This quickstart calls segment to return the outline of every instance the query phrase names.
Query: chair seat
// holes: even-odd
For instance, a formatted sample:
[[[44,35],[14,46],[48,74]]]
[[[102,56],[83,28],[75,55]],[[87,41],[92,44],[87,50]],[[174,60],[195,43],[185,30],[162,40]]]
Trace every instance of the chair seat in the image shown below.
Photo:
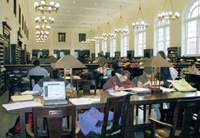
[[[170,129],[164,128],[159,128],[161,129],[156,129],[155,132],[155,138],[169,138],[170,133]],[[175,136],[179,136],[181,132],[180,130],[176,130],[175,132]],[[150,130],[146,130],[145,133],[149,135],[151,135],[151,131]]]

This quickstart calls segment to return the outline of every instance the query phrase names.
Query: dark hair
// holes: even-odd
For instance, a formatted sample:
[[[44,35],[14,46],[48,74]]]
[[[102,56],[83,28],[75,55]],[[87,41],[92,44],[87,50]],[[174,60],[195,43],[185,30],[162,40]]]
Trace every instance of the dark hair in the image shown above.
[[[165,55],[164,51],[159,51],[158,53],[165,59],[166,59],[166,55]]]
[[[119,67],[118,63],[114,62],[112,65],[113,69],[118,69]]]
[[[191,62],[191,66],[197,64],[195,62]]]
[[[58,70],[52,70],[50,73],[50,78],[55,79],[55,80],[60,78],[60,74]]]
[[[36,60],[33,62],[34,66],[39,66],[40,65],[40,61],[38,60]]]
[[[127,76],[128,79],[130,79],[130,72],[128,70],[124,70],[121,75],[126,76]]]

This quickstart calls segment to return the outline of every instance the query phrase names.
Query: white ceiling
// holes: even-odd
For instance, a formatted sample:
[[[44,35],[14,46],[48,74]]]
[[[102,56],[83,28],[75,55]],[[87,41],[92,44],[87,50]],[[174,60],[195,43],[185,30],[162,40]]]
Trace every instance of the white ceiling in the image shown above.
[[[54,28],[88,28],[92,26],[97,26],[98,24],[98,20],[99,18],[99,23],[103,23],[107,22],[108,18],[108,12],[110,15],[110,20],[120,14],[120,5],[122,5],[122,12],[131,8],[138,8],[138,4],[139,0],[53,0],[55,3],[59,3],[60,5],[59,9],[57,13],[51,13],[51,16],[55,18],[55,23],[51,26]],[[164,2],[164,0],[141,0],[142,4],[142,7],[148,6],[159,3]],[[30,7],[35,1],[41,2],[40,1],[40,0],[34,0],[29,2]],[[35,12],[33,5],[31,9],[30,8],[30,12]],[[36,14],[31,14],[32,16],[41,15],[40,13],[34,13]],[[45,0],[49,3],[52,0]],[[36,17],[32,17],[32,19],[34,18]]]

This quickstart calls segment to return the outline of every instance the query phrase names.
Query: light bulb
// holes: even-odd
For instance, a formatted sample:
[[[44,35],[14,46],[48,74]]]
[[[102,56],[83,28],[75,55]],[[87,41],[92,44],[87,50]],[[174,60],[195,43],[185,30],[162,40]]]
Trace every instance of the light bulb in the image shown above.
[[[55,6],[57,8],[61,5],[58,3],[56,3]]]
[[[41,2],[42,5],[45,5],[47,3],[43,0]]]
[[[54,1],[52,1],[51,0],[50,5],[54,5]]]
[[[36,7],[40,5],[38,4],[40,3],[36,2],[34,3],[34,7]]]

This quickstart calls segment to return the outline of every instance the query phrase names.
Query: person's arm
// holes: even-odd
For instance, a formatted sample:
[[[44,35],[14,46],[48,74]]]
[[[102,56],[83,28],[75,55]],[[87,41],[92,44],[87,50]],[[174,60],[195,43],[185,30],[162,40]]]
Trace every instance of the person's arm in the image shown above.
[[[112,76],[103,86],[103,90],[105,91],[109,89],[113,89],[114,84],[113,81],[114,78]]]
[[[128,80],[128,82],[127,80],[124,86],[124,88],[131,88],[135,87],[135,85],[132,81]]]

